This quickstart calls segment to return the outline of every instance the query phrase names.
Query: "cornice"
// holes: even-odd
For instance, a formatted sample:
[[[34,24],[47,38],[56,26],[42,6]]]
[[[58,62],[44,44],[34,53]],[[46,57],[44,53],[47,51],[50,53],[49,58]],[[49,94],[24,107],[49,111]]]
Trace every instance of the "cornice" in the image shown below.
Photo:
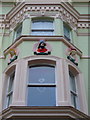
[[[37,107],[21,106],[10,106],[10,107],[2,111],[2,116],[3,120],[6,120],[8,118],[21,118],[25,119],[30,118],[44,118],[42,117],[47,118],[53,118],[51,117],[56,118],[76,118],[74,119],[78,118],[82,119],[89,120],[89,116],[72,107],[68,106],[64,106],[48,107]]]
[[[14,49],[16,47],[24,41],[37,41],[41,39],[43,39],[47,41],[60,41],[64,43],[67,47],[72,47],[76,49],[77,50],[77,54],[80,56],[82,56],[82,53],[78,48],[68,41],[62,36],[52,36],[54,37],[50,36],[45,37],[47,36],[40,36],[42,37],[38,36],[34,36],[26,35],[28,36],[24,35],[26,36],[22,35],[21,37],[16,40],[12,45],[11,43],[11,47],[10,45],[4,52],[5,57],[6,56],[11,48],[13,47]]]
[[[29,2],[30,3],[26,3],[28,2],[24,3],[25,2],[21,3],[17,4],[17,6],[12,9],[6,16],[0,17],[0,28],[9,28],[11,32],[14,28],[15,28],[17,24],[21,22],[25,19],[32,17],[36,17],[35,16],[36,11],[38,16],[51,16],[55,18],[61,19],[66,22],[70,25],[72,29],[76,30],[78,28],[82,28],[83,25],[83,28],[89,28],[90,26],[88,16],[90,15],[80,15],[70,4],[66,2],[62,2],[58,4],[32,4]],[[48,12],[52,12],[49,15],[48,14]]]

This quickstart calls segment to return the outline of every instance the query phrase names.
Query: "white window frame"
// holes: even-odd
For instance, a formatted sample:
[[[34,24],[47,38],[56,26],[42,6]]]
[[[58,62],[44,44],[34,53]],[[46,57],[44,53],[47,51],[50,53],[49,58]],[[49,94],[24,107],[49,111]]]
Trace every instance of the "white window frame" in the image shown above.
[[[31,35],[33,35],[33,31],[40,32],[38,31],[43,31],[44,33],[44,31],[48,32],[52,32],[52,35],[50,35],[51,37],[52,36],[54,35],[54,19],[50,18],[36,18],[38,19],[34,18],[36,19],[32,19],[31,31]],[[41,21],[48,22],[52,22],[52,26],[53,24],[52,28],[47,28],[49,29],[45,28],[44,29],[42,28],[35,28],[37,29],[33,28],[32,27],[34,21],[37,22],[43,22]],[[36,34],[36,36],[37,36],[41,35],[40,36],[50,36],[43,34],[40,35],[41,34]]]
[[[77,110],[78,106],[78,101],[77,103],[78,95],[77,84],[77,80],[75,75],[70,71],[69,70],[69,78],[70,76],[71,73],[74,77],[75,85],[74,83],[76,91],[72,90],[71,86],[72,88],[71,83],[70,83],[70,97],[72,94],[75,98],[75,102],[74,100],[75,104],[74,106],[72,103],[72,99],[71,102],[72,106],[76,108]],[[69,79],[69,82],[72,82],[70,80],[70,77]]]
[[[33,87],[31,86],[36,87],[41,87],[39,86],[46,87],[55,87],[55,102],[56,100],[55,106],[57,106],[56,96],[58,95],[56,95],[57,93],[56,80],[56,65],[55,64],[43,63],[39,64],[41,63],[37,64],[32,64],[28,66],[28,77],[29,75],[29,71],[30,67],[37,66],[51,66],[55,68],[55,83],[49,83],[51,84],[47,83],[43,84],[32,83],[28,83],[28,78],[27,81],[27,91],[26,104],[28,107],[27,103],[28,99],[27,101],[28,97],[28,87]]]
[[[10,78],[14,73],[13,85],[14,86],[15,73],[15,71],[13,71],[10,75],[9,73],[8,80],[7,88],[6,95],[6,108],[10,106],[12,104],[12,100],[10,104],[7,104],[10,102],[10,98],[9,97],[12,97],[13,98],[13,87],[12,88],[8,93],[8,91],[10,83]],[[11,95],[12,95],[12,96],[11,96]]]

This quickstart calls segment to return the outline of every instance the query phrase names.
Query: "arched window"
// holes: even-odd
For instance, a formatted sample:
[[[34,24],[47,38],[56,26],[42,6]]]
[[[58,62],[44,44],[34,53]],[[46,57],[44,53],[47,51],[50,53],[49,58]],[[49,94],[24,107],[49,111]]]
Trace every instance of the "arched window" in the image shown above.
[[[4,98],[4,104],[3,102],[4,106],[2,107],[6,108],[9,107],[12,103],[13,94],[14,90],[13,92],[14,84],[15,74],[15,70],[16,66],[15,65],[13,66],[6,71],[5,74],[4,86],[3,90],[4,88],[5,96],[3,96]]]
[[[41,19],[37,18],[39,19],[33,19],[32,22],[31,35],[53,35],[54,31],[53,19],[48,18],[50,19],[46,18],[48,19],[39,18]]]
[[[79,108],[79,99],[78,95],[79,97],[78,92],[79,94],[78,88],[80,91],[79,85],[80,79],[78,75],[80,72],[77,71],[74,67],[70,66],[69,67],[69,76],[70,90],[70,95],[71,101],[71,105],[76,108]]]
[[[14,71],[9,75],[8,79],[8,83],[7,92],[7,97],[6,95],[7,99],[7,106],[6,104],[7,108],[12,102],[13,89],[14,78],[15,76],[15,71]]]
[[[76,79],[72,72],[70,70],[69,72],[69,76],[70,84],[70,89],[71,99],[71,103],[76,109],[77,107],[77,94],[76,83]]]
[[[45,63],[44,64],[40,63],[35,65],[30,65],[29,67],[28,74],[29,72],[28,86],[28,90],[27,105],[30,106],[56,106],[56,90],[55,75],[55,67],[54,65],[50,65]]]

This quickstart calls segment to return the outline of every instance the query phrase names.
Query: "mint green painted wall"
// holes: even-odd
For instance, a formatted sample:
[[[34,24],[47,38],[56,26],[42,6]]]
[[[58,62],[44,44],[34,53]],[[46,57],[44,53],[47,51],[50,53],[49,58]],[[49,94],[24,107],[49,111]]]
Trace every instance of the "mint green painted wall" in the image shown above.
[[[78,47],[83,53],[83,55],[88,56],[88,36],[77,36],[76,32],[72,30],[72,43]],[[51,55],[60,57],[62,58],[66,58],[66,52],[65,54],[67,46],[63,43],[59,41],[55,40],[57,41],[46,41],[51,45],[52,49]],[[19,54],[18,59],[29,56],[34,55],[33,52],[33,47],[34,43],[39,42],[37,41],[24,41],[23,43],[18,46],[19,52]],[[78,56],[79,66],[79,67],[83,74],[84,78],[85,87],[87,99],[88,102],[88,96],[90,101],[90,94],[89,96],[90,90],[90,84],[88,89],[88,60],[82,59],[81,60]],[[61,19],[57,19],[56,17],[54,24],[55,31],[55,35],[59,35],[63,36],[64,35],[63,32],[63,21]],[[13,31],[9,33],[11,34],[8,36],[4,36],[3,41],[3,50],[4,50],[12,44],[14,40],[14,29]],[[23,24],[22,35],[30,35],[31,22],[31,18],[27,18],[29,19],[25,19],[22,24]],[[4,71],[7,67],[8,56],[7,54],[6,59],[2,60],[0,60],[0,66],[1,64],[0,71],[0,80],[1,78],[2,71]],[[76,10],[82,14],[87,14],[88,12],[88,7],[79,7],[74,7]],[[3,7],[3,10],[0,10],[1,12],[0,14],[5,14],[9,12],[12,8],[13,7]],[[88,33],[88,29],[78,29],[78,33]],[[82,6],[84,5],[84,6],[88,4],[84,3],[76,3],[73,5],[77,6],[76,5],[82,4]],[[88,104],[89,108],[89,114],[90,112],[90,103]],[[5,33],[8,33],[9,31],[10,30],[5,30]],[[1,38],[0,36],[0,46],[1,44],[2,36]],[[13,3],[8,3],[8,5],[13,5]],[[7,5],[7,3],[4,3],[4,5]],[[2,31],[1,29],[0,32]]]
[[[34,44],[38,42],[39,41],[35,42],[37,41],[33,42],[35,41],[25,41],[21,43],[18,47],[19,53],[19,58],[18,56],[19,59],[25,57],[34,55],[33,52],[33,48]],[[46,41],[51,45],[52,49],[51,55],[63,58],[64,56],[65,58],[65,53],[64,52],[66,51],[62,50],[64,49],[62,48],[66,46],[62,44],[64,43],[57,41],[52,41],[54,42]],[[64,53],[64,54],[63,55],[63,53]]]
[[[57,18],[56,18],[54,22],[55,32],[54,31],[55,35],[59,36],[57,35],[62,36],[64,34],[63,29],[63,21],[61,19]]]
[[[78,36],[78,48],[82,51],[84,56],[88,56],[88,37],[86,36]]]
[[[16,5],[13,3],[6,2],[2,3],[2,11],[0,11],[0,14],[6,14]]]
[[[75,9],[81,14],[86,14],[90,11],[88,11],[88,7],[89,3],[87,2],[75,2],[77,3],[74,2],[72,3]]]
[[[23,24],[22,27],[23,25],[22,31],[22,35],[30,35],[31,25],[31,19],[29,17],[27,20],[26,18],[23,22]]]

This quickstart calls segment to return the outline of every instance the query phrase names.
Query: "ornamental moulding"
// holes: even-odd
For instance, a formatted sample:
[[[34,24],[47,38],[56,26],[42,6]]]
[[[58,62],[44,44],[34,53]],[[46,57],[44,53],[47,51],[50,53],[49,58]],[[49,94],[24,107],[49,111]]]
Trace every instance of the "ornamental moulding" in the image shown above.
[[[68,23],[71,27],[72,28],[75,30],[79,27],[80,28],[82,28],[83,25],[83,28],[87,28],[90,27],[89,23],[86,23],[86,24],[82,22],[82,23],[79,22],[78,24],[78,19],[80,16],[80,14],[75,11],[70,5],[69,7],[70,11],[66,9],[68,8],[64,6],[66,5],[66,3],[62,3],[58,5],[53,4],[49,5],[45,4],[47,5],[41,4],[43,5],[33,5],[25,3],[19,3],[21,4],[17,5],[15,9],[9,12],[6,16],[6,18],[3,17],[0,21],[0,28],[8,28],[12,31],[16,26],[17,24],[21,22],[25,19],[32,17],[35,17],[35,12],[37,12],[38,13],[36,17],[41,16],[48,16],[46,17],[50,16],[54,17],[55,18],[59,18]],[[72,8],[72,12],[71,10]],[[49,11],[49,15],[48,14]],[[52,15],[53,13],[53,16]],[[86,20],[87,22],[87,19]]]

